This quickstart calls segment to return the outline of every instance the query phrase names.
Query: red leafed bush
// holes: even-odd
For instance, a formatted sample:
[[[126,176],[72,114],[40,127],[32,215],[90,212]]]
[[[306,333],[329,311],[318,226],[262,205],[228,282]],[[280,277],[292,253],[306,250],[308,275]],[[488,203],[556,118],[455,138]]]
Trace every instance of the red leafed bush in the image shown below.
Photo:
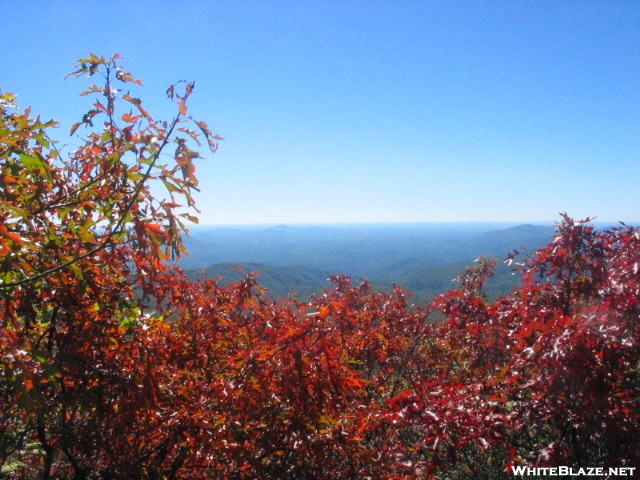
[[[392,401],[395,416],[416,443],[407,446],[414,464],[425,460],[430,471],[438,471],[439,478],[477,478],[478,471],[488,478],[508,478],[514,465],[549,467],[562,465],[578,467],[592,465],[605,467],[640,466],[640,349],[639,345],[640,283],[640,231],[624,225],[607,231],[597,231],[587,220],[577,222],[564,215],[553,241],[518,267],[523,276],[521,285],[509,295],[494,302],[486,301],[476,281],[479,273],[486,279],[491,272],[484,261],[464,273],[460,289],[445,293],[432,303],[449,317],[433,334],[438,351],[429,358],[441,370],[436,374],[423,375],[411,391]]]

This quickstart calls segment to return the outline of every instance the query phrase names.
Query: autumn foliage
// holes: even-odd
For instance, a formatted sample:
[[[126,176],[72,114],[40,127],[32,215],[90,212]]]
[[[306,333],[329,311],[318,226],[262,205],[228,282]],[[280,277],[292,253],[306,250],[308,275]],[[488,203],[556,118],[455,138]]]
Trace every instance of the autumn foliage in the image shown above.
[[[176,102],[176,116],[169,122],[156,121],[129,90],[141,83],[119,67],[119,56],[108,59],[92,55],[81,60],[71,76],[89,76],[92,84],[83,94],[95,98],[91,108],[72,129],[72,146],[61,147],[50,137],[54,124],[18,111],[9,92],[0,98],[0,478],[246,479],[437,478],[445,479],[512,478],[512,466],[640,467],[640,230],[625,225],[604,231],[563,215],[549,245],[516,263],[521,285],[506,297],[490,301],[482,291],[496,260],[482,259],[462,273],[457,287],[424,306],[411,305],[409,293],[398,287],[384,293],[340,275],[332,278],[332,288],[303,301],[270,299],[253,274],[224,288],[215,279],[191,282],[170,262],[184,253],[181,238],[185,220],[195,221],[193,191],[198,187],[194,164],[201,143],[215,152],[218,139],[205,124],[188,116],[188,103],[195,84],[181,82],[167,89],[168,98]],[[159,200],[151,192],[154,183],[165,187],[167,197]]]

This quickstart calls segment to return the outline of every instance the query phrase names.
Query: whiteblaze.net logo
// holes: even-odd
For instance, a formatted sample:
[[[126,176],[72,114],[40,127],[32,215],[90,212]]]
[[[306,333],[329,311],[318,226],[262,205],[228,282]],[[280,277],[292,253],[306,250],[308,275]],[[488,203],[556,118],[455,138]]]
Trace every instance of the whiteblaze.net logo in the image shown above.
[[[554,467],[538,467],[512,466],[512,475],[523,476],[606,476],[633,477],[637,467],[619,467],[615,468],[591,467],[586,467],[576,468],[564,466]]]

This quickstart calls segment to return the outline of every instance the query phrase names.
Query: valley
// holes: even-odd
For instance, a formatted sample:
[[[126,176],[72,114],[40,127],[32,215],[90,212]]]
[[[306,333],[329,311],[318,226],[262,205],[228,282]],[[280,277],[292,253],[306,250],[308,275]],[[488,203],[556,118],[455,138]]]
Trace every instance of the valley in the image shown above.
[[[355,280],[366,279],[378,289],[388,289],[397,284],[411,293],[415,303],[422,303],[454,286],[452,280],[479,256],[498,258],[495,275],[486,286],[489,297],[504,295],[519,281],[519,275],[513,275],[513,265],[506,265],[502,261],[508,253],[516,249],[522,253],[515,260],[520,261],[550,241],[554,231],[552,226],[524,224],[518,225],[492,224],[388,224],[384,225],[342,225],[226,227],[194,227],[185,242],[189,256],[182,259],[180,265],[191,278],[221,278],[221,283],[226,284],[239,280],[243,273],[254,272],[258,274],[260,283],[272,298],[287,298],[292,294],[303,302],[311,293],[317,293],[329,286],[328,279],[333,274],[347,274]]]

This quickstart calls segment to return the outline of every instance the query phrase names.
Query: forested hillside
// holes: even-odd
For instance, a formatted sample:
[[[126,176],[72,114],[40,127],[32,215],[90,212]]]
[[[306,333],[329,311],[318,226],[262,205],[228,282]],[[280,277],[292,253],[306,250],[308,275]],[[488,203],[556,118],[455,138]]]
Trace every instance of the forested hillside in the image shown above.
[[[480,224],[436,225],[414,225],[303,226],[289,227],[218,228],[210,227],[193,228],[185,243],[189,257],[182,260],[181,264],[190,278],[222,278],[223,284],[238,281],[240,274],[233,266],[240,267],[245,273],[254,272],[258,274],[262,285],[271,296],[285,298],[291,293],[297,293],[300,300],[328,286],[329,275],[346,274],[357,280],[365,279],[378,289],[390,289],[395,284],[400,285],[412,293],[414,303],[424,303],[453,286],[452,280],[477,258],[481,256],[503,259],[516,248],[521,253],[513,260],[520,261],[548,242],[554,232],[552,227],[529,225],[505,226]],[[505,294],[518,283],[518,277],[513,274],[514,262],[508,265],[499,262],[493,277],[488,280],[486,291],[491,298]],[[202,269],[188,268],[201,265]]]
[[[313,293],[319,293],[322,289],[330,286],[329,278],[332,274],[330,272],[302,266],[272,266],[264,264],[248,263],[220,263],[204,269],[191,270],[185,271],[185,275],[191,280],[218,279],[221,285],[227,285],[240,281],[249,273],[254,273],[259,280],[261,287],[266,289],[269,296],[273,298],[298,298],[305,301]]]

